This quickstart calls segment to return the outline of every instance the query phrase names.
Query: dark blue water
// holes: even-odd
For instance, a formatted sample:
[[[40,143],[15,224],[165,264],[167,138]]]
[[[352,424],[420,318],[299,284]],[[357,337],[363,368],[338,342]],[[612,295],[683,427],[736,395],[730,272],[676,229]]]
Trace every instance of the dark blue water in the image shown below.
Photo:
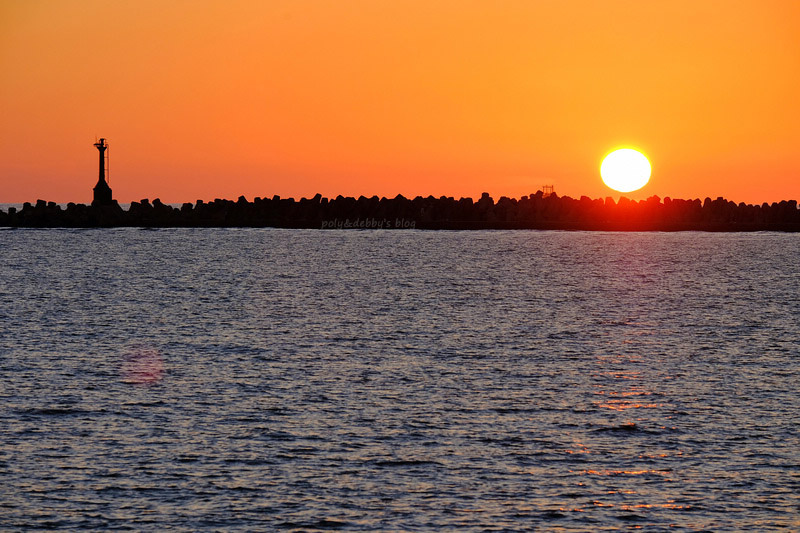
[[[800,530],[800,325],[800,236],[788,234],[305,231],[219,229],[121,230],[4,230],[0,240],[0,529],[284,531],[513,531],[526,530],[595,531],[623,529],[717,531]]]

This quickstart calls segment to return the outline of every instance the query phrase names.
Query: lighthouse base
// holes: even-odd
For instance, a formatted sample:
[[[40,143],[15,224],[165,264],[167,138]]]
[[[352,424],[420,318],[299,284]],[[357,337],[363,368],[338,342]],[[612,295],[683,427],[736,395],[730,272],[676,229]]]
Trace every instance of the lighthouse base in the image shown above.
[[[113,205],[112,193],[111,189],[105,180],[100,180],[93,189],[93,197],[92,206],[96,207],[106,205]]]

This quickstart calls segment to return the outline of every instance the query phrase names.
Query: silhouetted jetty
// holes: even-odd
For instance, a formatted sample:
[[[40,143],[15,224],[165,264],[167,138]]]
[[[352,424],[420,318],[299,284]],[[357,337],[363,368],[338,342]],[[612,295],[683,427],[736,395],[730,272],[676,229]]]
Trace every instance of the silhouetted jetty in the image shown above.
[[[403,229],[458,230],[509,229],[620,231],[800,231],[800,213],[796,199],[758,205],[731,202],[723,198],[699,200],[679,200],[654,196],[646,200],[633,201],[623,197],[617,203],[611,198],[593,200],[583,195],[580,199],[539,192],[516,199],[502,197],[496,201],[485,192],[480,199],[427,196],[409,199],[399,195],[393,198],[338,196],[332,200],[319,195],[298,200],[276,196],[249,201],[243,196],[236,201],[220,199],[209,202],[184,203],[180,208],[165,204],[158,199],[132,202],[127,212],[116,201],[96,202],[91,205],[69,203],[65,209],[56,203],[39,200],[35,204],[25,203],[21,210],[11,208],[6,212],[0,210],[0,227],[256,227],[342,229]]]
[[[260,227],[338,229],[409,229],[456,230],[513,229],[622,231],[800,231],[800,213],[795,200],[760,205],[736,204],[722,198],[699,200],[675,200],[654,196],[639,202],[622,197],[617,203],[611,198],[600,199],[559,197],[548,184],[534,194],[515,199],[503,196],[497,202],[486,192],[479,199],[427,196],[408,199],[401,195],[391,198],[372,196],[324,198],[319,194],[310,199],[256,198],[251,202],[241,195],[236,202],[218,198],[211,202],[184,203],[180,208],[162,203],[159,199],[133,202],[125,212],[114,199],[109,184],[109,146],[104,137],[92,145],[98,150],[98,180],[93,190],[92,205],[69,203],[65,210],[57,203],[37,200],[36,204],[25,203],[22,209],[11,208],[6,212],[0,210],[0,227]]]

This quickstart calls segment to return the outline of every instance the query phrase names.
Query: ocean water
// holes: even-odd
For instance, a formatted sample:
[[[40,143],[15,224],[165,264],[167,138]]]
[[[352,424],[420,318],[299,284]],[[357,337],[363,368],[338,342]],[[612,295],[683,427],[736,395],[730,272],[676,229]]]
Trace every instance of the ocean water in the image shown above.
[[[183,531],[601,531],[608,530],[687,531],[800,530],[800,234],[515,232],[321,231],[258,229],[85,230],[0,230],[0,529]]]

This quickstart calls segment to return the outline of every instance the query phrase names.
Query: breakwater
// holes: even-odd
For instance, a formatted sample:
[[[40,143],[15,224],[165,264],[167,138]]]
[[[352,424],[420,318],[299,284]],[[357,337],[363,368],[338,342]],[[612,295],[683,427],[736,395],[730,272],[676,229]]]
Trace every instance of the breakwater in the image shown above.
[[[435,229],[458,230],[497,229],[549,229],[615,231],[800,231],[800,212],[795,199],[757,205],[731,202],[723,198],[684,200],[654,197],[642,201],[603,199],[560,197],[554,194],[547,196],[540,192],[517,199],[502,197],[496,201],[485,192],[480,199],[427,196],[410,199],[399,195],[393,198],[339,196],[329,199],[318,195],[298,200],[280,197],[230,200],[220,199],[209,202],[184,203],[180,208],[165,204],[158,199],[133,202],[126,211],[117,204],[98,206],[70,203],[65,209],[53,202],[38,200],[35,204],[27,203],[20,209],[0,210],[0,227],[260,227],[338,229]]]

